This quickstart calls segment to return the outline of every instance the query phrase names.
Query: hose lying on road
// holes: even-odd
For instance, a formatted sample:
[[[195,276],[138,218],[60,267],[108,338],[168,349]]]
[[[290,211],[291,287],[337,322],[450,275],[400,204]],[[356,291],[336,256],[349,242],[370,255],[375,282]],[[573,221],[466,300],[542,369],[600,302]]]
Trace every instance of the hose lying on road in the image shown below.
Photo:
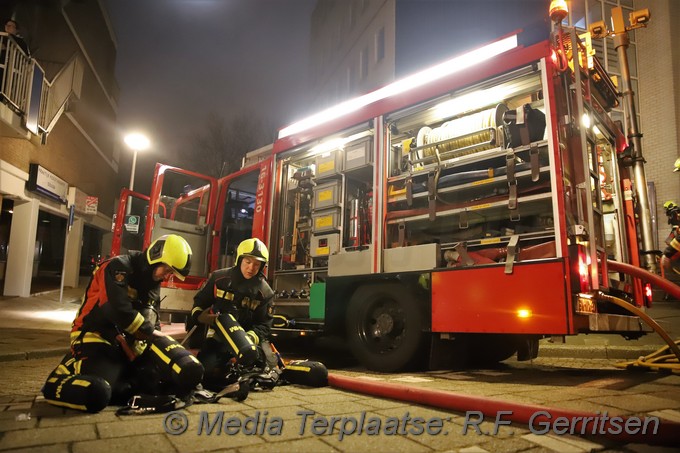
[[[575,423],[575,432],[590,436],[604,436],[617,442],[634,443],[644,443],[652,445],[677,446],[680,438],[680,423],[659,420],[658,431],[654,432],[642,430],[640,434],[630,434],[620,429],[629,417],[622,417],[618,427],[600,414],[573,411],[564,409],[546,407],[460,394],[438,390],[409,387],[404,385],[381,382],[377,382],[329,373],[328,378],[329,385],[333,387],[365,394],[461,412],[478,411],[495,421],[500,411],[506,411],[501,419],[533,426],[543,426],[559,417],[565,417]],[[546,417],[546,412],[550,418]]]
[[[646,313],[622,299],[598,292],[597,298],[617,305],[629,311],[643,320],[658,334],[663,338],[667,345],[648,355],[629,362],[622,362],[614,365],[620,368],[642,367],[657,370],[666,370],[680,375],[680,348],[678,344],[680,340],[675,341],[650,317]],[[628,264],[608,260],[607,264],[611,270],[625,273],[662,288],[665,292],[680,300],[680,287],[667,280],[645,270]],[[669,350],[673,354],[668,354]]]
[[[597,298],[617,305],[629,311],[639,317],[649,325],[656,333],[660,335],[667,345],[647,356],[641,357],[633,361],[616,363],[615,366],[622,368],[641,367],[659,370],[663,369],[680,375],[680,349],[678,345],[679,341],[674,341],[661,326],[644,312],[626,301],[614,296],[598,293]],[[668,350],[673,354],[667,354]]]

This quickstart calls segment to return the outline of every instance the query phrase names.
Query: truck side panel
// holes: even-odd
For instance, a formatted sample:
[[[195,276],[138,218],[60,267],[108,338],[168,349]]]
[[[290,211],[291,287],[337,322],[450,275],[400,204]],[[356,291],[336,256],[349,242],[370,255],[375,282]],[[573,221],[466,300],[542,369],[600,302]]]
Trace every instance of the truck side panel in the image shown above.
[[[569,329],[566,321],[571,315],[571,305],[566,293],[565,270],[564,262],[560,260],[551,262],[529,263],[523,264],[515,263],[510,274],[505,273],[504,265],[432,272],[432,331],[437,332],[511,333],[516,334],[567,334]],[[529,317],[518,317],[518,310],[528,310],[522,313]]]

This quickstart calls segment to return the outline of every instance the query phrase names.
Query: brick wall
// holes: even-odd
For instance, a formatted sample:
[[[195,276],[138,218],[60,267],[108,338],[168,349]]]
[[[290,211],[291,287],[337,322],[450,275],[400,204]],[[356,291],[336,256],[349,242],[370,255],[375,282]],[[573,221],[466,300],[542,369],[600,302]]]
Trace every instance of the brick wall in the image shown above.
[[[646,161],[646,175],[648,182],[653,182],[656,189],[656,212],[659,230],[659,246],[663,249],[668,230],[662,204],[669,199],[680,203],[680,174],[672,172],[674,162],[680,154],[680,130],[678,126],[680,119],[680,53],[677,48],[677,40],[673,35],[680,20],[680,3],[675,0],[636,0],[635,9],[650,8],[651,19],[647,28],[635,31],[637,46],[640,104],[638,108],[642,118],[640,129],[643,134],[642,151]]]

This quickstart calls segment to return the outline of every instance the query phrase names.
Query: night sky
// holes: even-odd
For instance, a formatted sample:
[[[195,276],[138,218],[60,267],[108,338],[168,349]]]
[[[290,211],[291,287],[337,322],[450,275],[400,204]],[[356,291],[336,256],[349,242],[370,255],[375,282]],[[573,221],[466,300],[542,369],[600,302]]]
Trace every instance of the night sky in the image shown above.
[[[153,145],[151,150],[139,154],[134,189],[143,192],[148,191],[155,162],[179,165],[175,156],[191,152],[191,136],[206,131],[205,120],[211,111],[226,118],[242,113],[252,114],[279,129],[311,113],[306,95],[309,71],[310,19],[317,0],[104,0],[112,21],[118,45],[116,74],[120,89],[118,121],[121,132],[140,129],[148,135]],[[525,25],[542,21],[546,27],[549,0],[399,0],[398,26],[400,31],[397,71],[400,77],[411,72],[427,62],[431,63],[484,43]],[[120,174],[122,181],[129,181],[131,159],[122,157]],[[428,30],[427,45],[423,45],[423,30]],[[121,153],[131,152],[122,144]]]
[[[245,111],[270,119],[276,125],[282,127],[305,115],[305,90],[308,74],[310,17],[316,0],[105,0],[112,22],[118,45],[116,74],[120,90],[118,121],[121,130],[140,129],[145,131],[153,143],[153,149],[138,156],[135,189],[141,190],[151,184],[151,172],[156,161],[172,164],[174,153],[185,149],[192,133],[203,131],[203,123],[208,113],[214,111],[226,117]],[[130,159],[122,159],[121,174],[128,178]]]

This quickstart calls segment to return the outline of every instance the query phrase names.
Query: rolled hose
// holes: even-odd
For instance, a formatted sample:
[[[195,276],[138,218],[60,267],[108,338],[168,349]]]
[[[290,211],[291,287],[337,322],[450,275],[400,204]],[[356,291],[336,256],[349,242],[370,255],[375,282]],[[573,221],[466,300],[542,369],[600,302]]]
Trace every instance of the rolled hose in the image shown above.
[[[462,412],[472,410],[482,412],[484,416],[495,420],[500,411],[509,411],[502,414],[503,420],[529,425],[542,426],[558,417],[566,417],[575,423],[575,432],[590,436],[603,436],[618,442],[635,443],[646,443],[652,445],[677,446],[680,438],[680,423],[672,422],[659,419],[658,430],[654,433],[650,430],[637,434],[630,434],[621,429],[629,417],[622,417],[619,427],[608,420],[604,421],[601,414],[574,411],[493,399],[438,390],[408,387],[404,385],[370,381],[329,373],[328,378],[329,386],[360,393],[455,411]],[[540,412],[549,414],[550,418],[545,416]],[[618,430],[622,430],[619,434],[614,434]],[[582,428],[585,419],[586,427]]]

